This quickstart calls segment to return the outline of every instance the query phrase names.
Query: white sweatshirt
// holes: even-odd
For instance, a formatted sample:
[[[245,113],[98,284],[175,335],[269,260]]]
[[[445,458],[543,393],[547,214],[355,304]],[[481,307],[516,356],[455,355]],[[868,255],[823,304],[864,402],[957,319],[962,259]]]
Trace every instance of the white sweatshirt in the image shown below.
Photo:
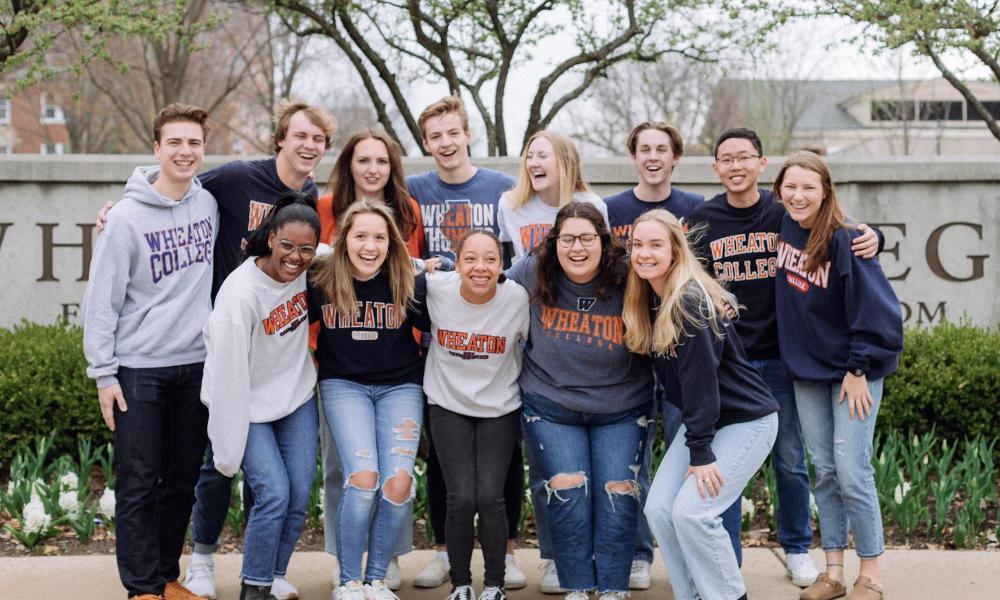
[[[227,277],[216,298],[214,309],[205,327],[204,339],[207,350],[201,395],[201,400],[209,409],[208,435],[212,445],[216,469],[224,475],[232,477],[242,464],[250,423],[273,422],[291,414],[312,396],[316,380],[316,371],[308,350],[308,317],[305,272],[291,283],[280,283],[262,271],[251,256]]]
[[[483,304],[471,304],[460,295],[460,278],[457,272],[438,272],[427,275],[427,302],[432,324],[432,338],[424,373],[424,389],[430,403],[463,415],[486,418],[505,415],[520,407],[520,391],[517,383],[521,368],[521,342],[528,336],[529,326],[528,294],[518,283],[509,280],[499,284],[494,298]]]

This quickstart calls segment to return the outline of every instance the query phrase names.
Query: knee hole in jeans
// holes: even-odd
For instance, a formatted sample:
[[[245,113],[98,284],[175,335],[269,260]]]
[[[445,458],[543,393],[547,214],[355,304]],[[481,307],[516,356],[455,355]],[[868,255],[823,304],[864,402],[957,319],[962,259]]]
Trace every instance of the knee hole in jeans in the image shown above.
[[[411,497],[411,491],[413,484],[413,479],[405,469],[401,468],[397,468],[396,473],[387,479],[382,487],[382,494],[384,498],[394,505],[402,505],[409,501]]]
[[[394,427],[393,431],[396,435],[395,439],[398,441],[414,441],[418,440],[419,430],[419,425],[412,417],[404,417],[399,426]]]
[[[568,501],[559,495],[558,491],[583,488],[586,495],[587,480],[586,475],[582,470],[576,473],[562,473],[554,475],[545,483],[545,489],[548,495],[548,502],[554,496],[562,502]]]
[[[378,473],[374,471],[358,471],[350,475],[345,482],[345,487],[349,486],[364,491],[374,491],[378,485]]]

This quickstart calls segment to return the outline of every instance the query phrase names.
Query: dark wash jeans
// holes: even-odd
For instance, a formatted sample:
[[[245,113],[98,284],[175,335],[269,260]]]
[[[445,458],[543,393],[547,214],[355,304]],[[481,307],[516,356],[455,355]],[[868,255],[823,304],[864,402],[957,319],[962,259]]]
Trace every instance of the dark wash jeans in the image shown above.
[[[115,518],[117,543],[116,552],[120,578],[129,595],[162,594],[166,583],[179,578],[179,562],[194,498],[194,490],[207,438],[207,408],[200,402],[203,362],[179,366],[135,369],[120,366],[117,376],[128,408],[124,413],[115,407],[115,468],[117,481]]]
[[[466,416],[435,405],[429,405],[430,428],[439,452],[439,458],[447,490],[447,513],[446,528],[451,580],[454,586],[471,585],[472,579],[469,567],[474,543],[474,517],[479,514],[479,535],[485,563],[484,582],[486,586],[504,587],[506,543],[508,535],[507,509],[505,505],[504,490],[511,459],[520,437],[520,411],[516,410],[506,415],[492,418],[482,418]]]

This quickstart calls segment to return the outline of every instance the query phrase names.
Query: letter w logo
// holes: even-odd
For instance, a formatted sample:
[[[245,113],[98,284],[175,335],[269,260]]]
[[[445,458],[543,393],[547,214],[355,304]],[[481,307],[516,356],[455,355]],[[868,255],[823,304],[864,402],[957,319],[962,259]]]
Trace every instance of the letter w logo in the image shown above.
[[[577,303],[577,310],[585,312],[589,312],[596,303],[597,298],[591,298],[579,297]]]

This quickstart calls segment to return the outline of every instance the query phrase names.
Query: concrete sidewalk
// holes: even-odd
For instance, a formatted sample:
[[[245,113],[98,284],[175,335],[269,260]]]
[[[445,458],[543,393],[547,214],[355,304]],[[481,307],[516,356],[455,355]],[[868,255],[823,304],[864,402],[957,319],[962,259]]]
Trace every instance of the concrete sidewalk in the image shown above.
[[[885,555],[882,564],[887,599],[995,600],[1000,597],[1000,552],[889,550]],[[126,597],[118,579],[114,556],[53,557],[0,558],[0,599],[43,599],[106,600]],[[794,600],[798,598],[798,589],[786,578],[780,550],[744,549],[743,571],[751,598],[759,600],[781,599]],[[291,562],[288,579],[297,585],[304,600],[328,600],[333,589],[329,574],[334,560],[325,553],[296,553]],[[443,600],[451,589],[447,584],[432,590],[415,589],[409,583],[415,574],[432,556],[432,551],[414,551],[401,558],[404,586],[398,593],[402,600]],[[557,600],[561,597],[543,595],[538,590],[541,573],[538,550],[519,550],[516,555],[530,580],[527,589],[509,592],[512,600]],[[217,555],[216,569],[220,600],[237,600],[239,587],[238,577],[242,556],[238,554]],[[649,591],[633,593],[637,600],[673,600],[661,560],[658,555],[653,571],[653,586]],[[481,589],[482,555],[474,553],[473,572],[477,574],[476,589]],[[847,561],[848,581],[853,581],[857,573],[857,558],[850,554]],[[821,551],[813,550],[817,564],[822,564]]]

